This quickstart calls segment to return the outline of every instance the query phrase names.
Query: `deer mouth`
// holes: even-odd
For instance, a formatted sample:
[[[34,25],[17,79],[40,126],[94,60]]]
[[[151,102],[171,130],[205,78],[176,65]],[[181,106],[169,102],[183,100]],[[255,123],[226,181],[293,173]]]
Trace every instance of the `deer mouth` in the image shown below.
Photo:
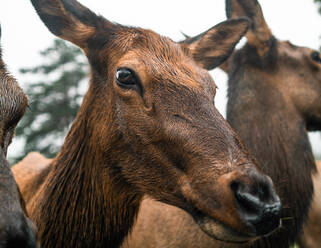
[[[247,232],[241,232],[215,219],[199,210],[196,210],[192,215],[195,221],[204,233],[205,233],[210,237],[214,239],[223,243],[239,245],[235,247],[243,247],[243,245],[247,245],[252,243],[257,240],[263,237],[267,237],[279,230],[282,225],[282,221],[280,219],[279,225],[275,228],[269,232],[265,234],[258,234],[252,227],[248,228],[245,227],[244,230]]]
[[[256,236],[254,232],[250,232],[246,234],[240,232],[236,230],[231,227],[229,227],[217,220],[216,220],[209,216],[203,213],[199,212],[198,213],[193,215],[194,220],[198,225],[201,229],[205,233],[212,238],[221,242],[226,243],[241,245],[247,244],[252,242],[259,238],[260,237]]]

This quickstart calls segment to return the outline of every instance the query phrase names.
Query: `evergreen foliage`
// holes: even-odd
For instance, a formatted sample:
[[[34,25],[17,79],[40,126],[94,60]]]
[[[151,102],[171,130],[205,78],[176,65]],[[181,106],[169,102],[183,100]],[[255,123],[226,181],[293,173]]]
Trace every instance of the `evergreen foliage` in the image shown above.
[[[31,151],[38,151],[48,157],[54,157],[59,150],[69,128],[79,108],[82,98],[87,86],[87,82],[88,68],[88,64],[81,50],[71,44],[61,40],[55,39],[53,45],[40,53],[41,57],[43,57],[44,63],[34,67],[21,69],[20,73],[31,76],[32,81],[25,83],[25,91],[29,99],[29,106],[16,131],[16,136],[25,139],[24,151],[23,155],[13,159],[17,160],[23,157]]]

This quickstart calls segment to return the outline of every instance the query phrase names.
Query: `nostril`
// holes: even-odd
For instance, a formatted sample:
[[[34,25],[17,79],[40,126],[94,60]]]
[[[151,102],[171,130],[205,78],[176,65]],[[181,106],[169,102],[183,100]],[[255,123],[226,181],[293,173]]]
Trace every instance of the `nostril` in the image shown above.
[[[240,217],[247,225],[251,226],[257,235],[265,235],[269,233],[278,227],[279,227],[280,221],[281,203],[278,198],[274,191],[272,185],[270,188],[266,186],[262,188],[262,185],[258,184],[253,188],[248,185],[246,185],[241,182],[231,182],[231,188],[233,192],[235,197],[236,203]]]
[[[259,199],[255,196],[254,196],[249,193],[240,192],[236,192],[235,196],[237,200],[238,203],[242,209],[249,213],[259,213],[262,206],[262,204]]]
[[[260,210],[262,204],[258,196],[251,194],[245,185],[240,182],[236,181],[236,182],[231,183],[231,188],[233,192],[238,205],[243,212],[250,214],[257,214]]]

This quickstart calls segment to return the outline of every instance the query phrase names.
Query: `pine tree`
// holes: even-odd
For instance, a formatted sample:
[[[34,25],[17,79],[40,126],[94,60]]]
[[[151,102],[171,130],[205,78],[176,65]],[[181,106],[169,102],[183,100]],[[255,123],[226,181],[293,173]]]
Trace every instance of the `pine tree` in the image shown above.
[[[88,69],[88,65],[84,56],[80,50],[74,46],[61,40],[56,39],[52,46],[41,52],[40,55],[45,60],[43,64],[30,68],[25,68],[20,70],[21,74],[32,75],[34,82],[25,83],[25,91],[29,99],[29,106],[16,131],[16,136],[25,139],[24,151],[23,155],[13,159],[17,160],[23,157],[31,151],[38,151],[48,157],[54,157],[59,150],[65,136],[77,112],[87,85],[87,81]]]

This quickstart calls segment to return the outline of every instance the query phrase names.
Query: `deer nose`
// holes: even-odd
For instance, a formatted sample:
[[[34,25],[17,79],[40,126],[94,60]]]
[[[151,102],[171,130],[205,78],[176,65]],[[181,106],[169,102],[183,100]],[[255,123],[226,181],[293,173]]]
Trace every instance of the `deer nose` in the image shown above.
[[[257,236],[261,236],[266,235],[270,233],[280,226],[280,218],[282,205],[279,198],[275,192],[271,183],[267,180],[262,180],[262,182],[254,184],[250,186],[238,181],[232,183],[231,186],[233,192],[236,200],[240,217],[245,224],[251,227]]]

